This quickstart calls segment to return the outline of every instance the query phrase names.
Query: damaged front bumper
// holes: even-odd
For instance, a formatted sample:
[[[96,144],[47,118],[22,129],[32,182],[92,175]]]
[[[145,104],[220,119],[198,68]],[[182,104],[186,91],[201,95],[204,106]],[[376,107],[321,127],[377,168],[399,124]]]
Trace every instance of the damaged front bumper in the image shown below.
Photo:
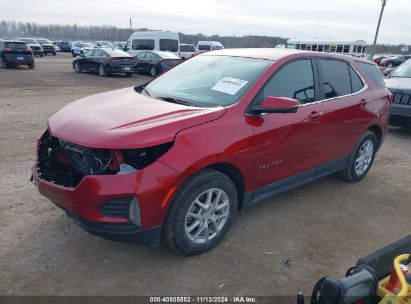
[[[167,212],[167,206],[163,204],[164,200],[171,188],[174,188],[180,174],[157,160],[143,169],[126,174],[105,174],[101,172],[96,175],[86,175],[77,183],[70,186],[59,184],[58,180],[51,180],[49,175],[41,172],[49,167],[40,167],[38,159],[32,170],[32,179],[39,192],[65,211],[71,218],[85,230],[91,233],[111,240],[131,242],[152,246],[159,243],[161,235],[161,227]],[[61,168],[57,167],[57,173],[67,167],[63,166]],[[50,151],[46,150],[50,158],[54,155]]]

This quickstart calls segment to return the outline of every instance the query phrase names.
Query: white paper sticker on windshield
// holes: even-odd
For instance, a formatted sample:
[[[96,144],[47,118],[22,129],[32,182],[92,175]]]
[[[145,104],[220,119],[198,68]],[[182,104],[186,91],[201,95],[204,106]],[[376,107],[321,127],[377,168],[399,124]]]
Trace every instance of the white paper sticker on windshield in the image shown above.
[[[216,91],[217,91],[231,95],[235,95],[240,89],[248,83],[248,81],[234,78],[230,77],[224,77],[210,89]]]

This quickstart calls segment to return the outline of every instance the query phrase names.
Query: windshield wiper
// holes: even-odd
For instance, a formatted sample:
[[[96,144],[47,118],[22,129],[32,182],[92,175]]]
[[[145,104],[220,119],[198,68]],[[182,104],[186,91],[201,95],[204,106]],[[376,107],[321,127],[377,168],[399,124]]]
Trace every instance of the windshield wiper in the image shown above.
[[[141,91],[145,93],[146,93],[147,96],[151,96],[149,92],[147,91],[145,87],[144,88],[143,86]]]
[[[171,97],[161,96],[157,96],[154,98],[159,99],[168,102],[184,105],[189,106],[198,106],[197,104],[190,102],[178,99]]]

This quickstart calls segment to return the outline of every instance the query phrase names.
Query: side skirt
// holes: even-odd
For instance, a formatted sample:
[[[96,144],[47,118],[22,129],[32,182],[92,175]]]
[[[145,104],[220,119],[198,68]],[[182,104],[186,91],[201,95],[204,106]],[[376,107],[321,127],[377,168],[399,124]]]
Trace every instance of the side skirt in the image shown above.
[[[290,177],[288,177],[250,192],[245,193],[244,198],[243,207],[247,207],[253,204],[272,197],[283,192],[287,191],[304,184],[320,178],[331,174],[346,168],[350,158],[350,154],[325,163],[313,168],[307,170]]]

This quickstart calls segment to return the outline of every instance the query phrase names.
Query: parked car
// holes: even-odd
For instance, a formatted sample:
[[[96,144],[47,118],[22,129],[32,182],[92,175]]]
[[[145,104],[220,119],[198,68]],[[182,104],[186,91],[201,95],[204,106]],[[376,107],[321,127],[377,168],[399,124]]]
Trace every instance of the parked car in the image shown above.
[[[399,66],[400,65],[405,61],[411,58],[411,55],[401,55],[391,58],[386,58],[381,60],[380,63],[381,66],[390,68]]]
[[[155,51],[143,51],[136,56],[137,61],[136,64],[136,72],[141,73],[149,73],[153,77],[157,76],[157,75],[169,70],[183,61],[182,59],[174,54],[169,52]]]
[[[71,52],[71,48],[72,46],[70,41],[59,41],[58,40],[57,45],[61,50],[63,52]]]
[[[117,41],[113,42],[113,47],[117,49],[123,50],[126,44],[126,42],[120,41]]]
[[[96,44],[97,47],[106,48],[113,48],[114,46],[111,42],[107,41],[97,41]]]
[[[123,50],[134,56],[138,55],[141,51],[145,50],[156,51],[164,51],[171,52],[178,56],[179,50],[179,35],[177,32],[161,31],[137,31],[132,34],[128,40]]]
[[[383,142],[387,130],[391,94],[387,89],[376,65],[363,59],[333,54],[274,48],[270,49],[234,49],[204,53],[184,62],[147,84],[94,95],[71,103],[50,117],[47,130],[39,139],[35,164],[32,171],[34,182],[41,193],[59,206],[85,230],[110,239],[156,245],[162,237],[169,246],[178,252],[189,255],[202,253],[214,247],[228,231],[234,220],[237,210],[320,177],[337,172],[339,177],[350,182],[357,182],[363,179],[372,166],[375,154]]]
[[[107,76],[113,73],[123,73],[130,77],[133,75],[134,70],[135,62],[134,58],[125,52],[120,50],[107,48],[99,48],[87,50],[81,55],[77,57],[73,60],[73,67],[74,71],[78,73],[83,72],[94,72],[98,74],[103,77]]]
[[[188,44],[180,44],[179,57],[181,57],[183,59],[187,59],[195,55],[196,53],[196,49],[194,45]]]
[[[34,57],[32,49],[23,41],[0,40],[0,68],[6,68],[11,66],[26,65],[31,69],[34,69],[35,65],[34,61]]]
[[[408,128],[411,128],[411,60],[407,60],[396,69],[391,72],[388,77],[385,81],[387,88],[394,94],[393,99],[391,106],[390,125]]]
[[[79,56],[79,55],[83,54],[86,50],[90,50],[95,48],[95,45],[91,43],[85,42],[76,42],[72,44],[71,51],[73,57]]]
[[[36,40],[39,42],[43,49],[43,53],[47,55],[48,54],[53,54],[54,57],[56,54],[56,49],[55,47],[50,40],[42,38],[37,38]]]
[[[43,57],[43,49],[39,42],[36,40],[32,38],[20,38],[19,40],[26,42],[26,43],[32,50],[34,55],[37,56]]]
[[[382,60],[386,58],[388,58],[382,55],[378,55],[380,56],[376,56],[373,60],[373,62],[377,64],[378,65],[380,65],[381,61]]]
[[[199,41],[197,45],[198,52],[205,52],[213,50],[217,50],[224,49],[224,47],[220,42],[214,41]]]

